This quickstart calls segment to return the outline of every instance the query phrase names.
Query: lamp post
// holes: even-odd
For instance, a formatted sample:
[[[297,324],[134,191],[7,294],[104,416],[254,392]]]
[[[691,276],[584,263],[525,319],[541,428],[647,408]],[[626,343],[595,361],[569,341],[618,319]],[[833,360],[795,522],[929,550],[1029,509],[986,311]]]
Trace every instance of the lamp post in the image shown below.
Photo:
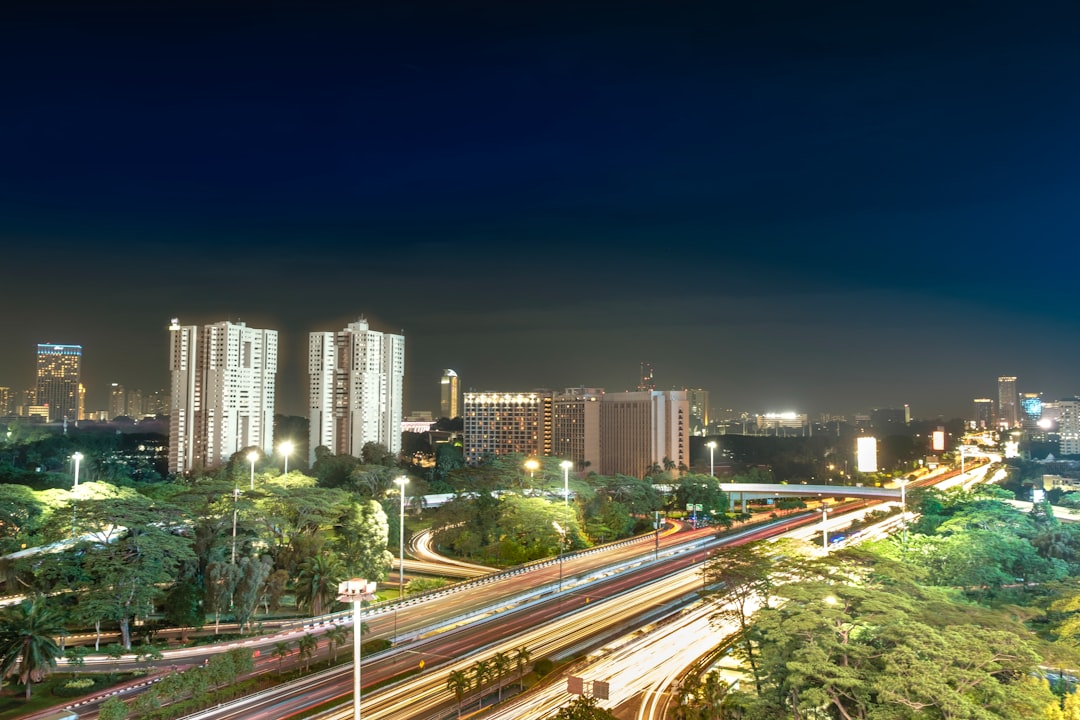
[[[535,459],[530,458],[524,462],[524,467],[529,471],[531,480],[534,479],[534,475],[535,471],[539,468],[539,462]]]
[[[907,534],[906,501],[906,485],[908,480],[906,477],[900,480],[902,508],[902,549],[906,552]]]
[[[561,592],[563,579],[563,546],[565,545],[566,535],[566,530],[556,521],[552,521],[552,525],[560,536],[559,558],[559,592]]]
[[[285,441],[279,445],[279,452],[281,452],[284,457],[284,475],[288,475],[288,462],[289,456],[293,450],[293,444],[289,441]]]
[[[254,479],[255,463],[259,456],[258,452],[251,451],[246,456],[250,463],[250,488],[253,492],[254,488]]]
[[[566,534],[569,530],[569,515],[568,496],[569,498],[568,481],[569,469],[571,468],[573,463],[569,460],[565,460],[560,463],[560,467],[564,470],[564,518],[565,526],[563,534],[565,540]]]
[[[828,509],[824,502],[821,509],[822,515],[822,542],[823,550],[827,555],[828,551],[828,542],[827,519]]]
[[[235,565],[236,561],[236,544],[237,522],[237,517],[238,509],[237,505],[238,501],[239,493],[238,487],[234,486],[234,491],[233,496],[234,506],[232,526],[232,537],[231,560],[231,564]]]
[[[404,475],[394,479],[394,482],[399,485],[400,505],[399,528],[399,593],[402,599],[405,595],[404,572],[404,521],[405,499],[405,487],[410,480]]]
[[[373,599],[377,584],[363,579],[355,578],[338,584],[338,601],[351,603],[353,610],[354,692],[354,720],[361,720],[361,614],[362,602]]]
[[[72,456],[74,464],[73,496],[78,487],[79,481],[80,464],[84,456],[81,452],[75,452]],[[77,510],[74,496],[72,500],[73,504],[72,536],[73,540],[76,534]],[[8,434],[10,438],[10,430]]]
[[[716,441],[711,441],[705,444],[709,448],[710,460],[710,475],[715,478],[714,465],[714,452],[717,445]]]

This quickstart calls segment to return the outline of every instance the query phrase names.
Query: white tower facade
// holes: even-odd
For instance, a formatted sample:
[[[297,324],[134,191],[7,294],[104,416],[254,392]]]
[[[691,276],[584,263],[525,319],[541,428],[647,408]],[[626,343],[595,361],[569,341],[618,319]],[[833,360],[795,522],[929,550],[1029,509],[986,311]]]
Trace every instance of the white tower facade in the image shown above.
[[[170,414],[170,445],[169,468],[171,472],[182,472],[218,466],[228,461],[231,455],[246,447],[256,446],[266,455],[272,455],[278,331],[250,328],[243,323],[221,322],[203,326],[182,326],[174,319],[170,327],[170,353],[172,406]]]
[[[314,332],[309,334],[309,362],[310,460],[314,461],[314,449],[322,445],[334,453],[358,456],[367,442],[378,442],[395,454],[400,453],[403,410],[403,384],[405,360],[405,336],[372,331],[366,320],[360,319],[338,332]]]

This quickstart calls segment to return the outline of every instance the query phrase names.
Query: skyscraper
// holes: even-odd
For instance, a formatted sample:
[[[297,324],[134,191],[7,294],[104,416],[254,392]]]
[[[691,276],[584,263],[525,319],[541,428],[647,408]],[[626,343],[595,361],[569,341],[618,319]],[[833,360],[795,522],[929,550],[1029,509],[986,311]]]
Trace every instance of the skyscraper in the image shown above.
[[[1018,403],[1017,378],[1012,376],[1000,376],[998,380],[998,419],[999,425],[1007,429],[1015,427],[1019,422]]]
[[[1060,412],[1059,421],[1060,446],[1059,454],[1069,456],[1080,455],[1080,398],[1079,397],[1064,398],[1057,403]]]
[[[686,391],[688,400],[690,404],[690,430],[693,435],[698,436],[703,436],[707,434],[710,422],[709,413],[709,391],[702,389],[687,389]]]
[[[171,394],[169,468],[171,472],[184,472],[221,465],[242,448],[254,446],[269,456],[273,451],[273,424],[278,335],[276,331],[250,328],[244,324],[225,321],[203,326],[181,326],[175,318],[170,325]]]
[[[451,369],[444,369],[440,382],[440,417],[451,419],[456,418],[461,416],[460,405],[460,399],[459,380],[456,372]]]
[[[361,318],[339,332],[313,332],[309,334],[309,371],[310,453],[313,460],[315,448],[322,446],[337,454],[348,454],[358,457],[367,442],[378,442],[396,455],[401,449],[401,426],[403,414],[403,383],[405,359],[405,336],[370,330],[367,321]]]
[[[640,379],[637,388],[638,391],[651,391],[655,390],[655,385],[653,369],[651,363],[647,362],[640,362]]]
[[[80,380],[82,347],[78,345],[37,344],[37,355],[36,405],[48,405],[48,418],[50,422],[64,420],[78,420],[82,416],[80,399]]]
[[[108,415],[110,420],[114,419],[117,417],[125,415],[126,411],[126,394],[124,386],[118,383],[111,383],[109,393],[109,406]]]
[[[992,399],[988,398],[977,398],[973,400],[974,408],[974,427],[977,429],[992,429],[994,425],[994,404]]]

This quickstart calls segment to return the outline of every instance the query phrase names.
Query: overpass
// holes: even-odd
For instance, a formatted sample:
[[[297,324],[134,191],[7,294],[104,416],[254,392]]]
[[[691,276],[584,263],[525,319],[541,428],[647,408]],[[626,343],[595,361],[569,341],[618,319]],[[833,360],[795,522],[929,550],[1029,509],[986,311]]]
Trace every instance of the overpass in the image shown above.
[[[735,508],[736,502],[743,504],[748,500],[786,497],[857,498],[884,501],[901,501],[901,489],[855,486],[820,485],[798,484],[793,485],[764,483],[729,483],[718,486],[730,497],[731,508]]]

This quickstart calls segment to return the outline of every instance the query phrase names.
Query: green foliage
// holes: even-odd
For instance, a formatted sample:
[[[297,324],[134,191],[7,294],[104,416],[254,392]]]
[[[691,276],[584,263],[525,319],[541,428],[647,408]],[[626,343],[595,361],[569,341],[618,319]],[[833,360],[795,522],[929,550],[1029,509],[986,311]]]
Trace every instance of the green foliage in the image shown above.
[[[616,720],[616,716],[610,712],[600,707],[596,699],[588,696],[578,696],[559,709],[557,713],[551,717],[555,720]]]
[[[0,677],[15,675],[25,687],[26,700],[30,700],[32,684],[41,680],[55,665],[62,653],[54,638],[64,632],[64,627],[57,612],[50,608],[42,597],[24,600],[0,611]]]
[[[554,662],[548,658],[541,658],[534,663],[533,670],[538,676],[542,677],[548,675],[554,668]]]
[[[127,720],[129,713],[127,705],[116,696],[108,698],[99,708],[98,713],[99,720]]]

